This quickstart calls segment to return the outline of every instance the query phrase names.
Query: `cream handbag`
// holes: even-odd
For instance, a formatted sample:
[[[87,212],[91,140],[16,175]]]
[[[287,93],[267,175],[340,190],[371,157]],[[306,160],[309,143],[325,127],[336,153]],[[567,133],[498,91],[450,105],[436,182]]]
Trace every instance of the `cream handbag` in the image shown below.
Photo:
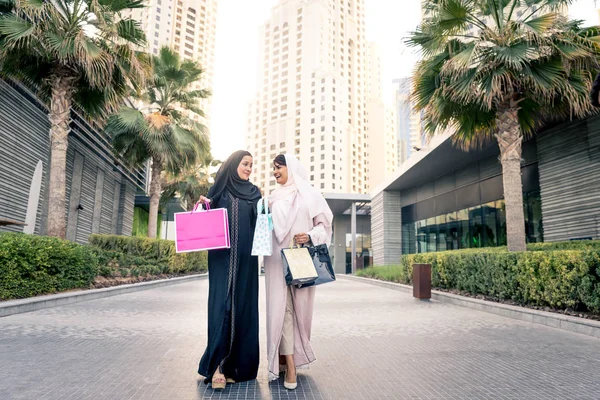
[[[290,244],[290,248],[284,249],[281,250],[283,270],[287,286],[301,286],[314,281],[318,278],[318,274],[309,251],[307,247],[298,247],[294,248],[293,238]]]

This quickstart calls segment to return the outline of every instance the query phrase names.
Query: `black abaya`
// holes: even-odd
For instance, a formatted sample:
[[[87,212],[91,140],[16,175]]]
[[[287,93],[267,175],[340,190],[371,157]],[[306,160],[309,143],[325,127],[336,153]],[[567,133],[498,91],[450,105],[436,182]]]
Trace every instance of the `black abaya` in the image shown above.
[[[231,249],[209,251],[208,257],[209,279],[208,320],[208,345],[200,363],[198,373],[206,378],[207,384],[220,364],[223,375],[238,382],[248,381],[256,378],[259,364],[259,326],[258,303],[258,259],[251,252],[256,216],[256,200],[245,200],[234,197],[226,190],[211,207],[214,208],[227,208],[229,216]]]

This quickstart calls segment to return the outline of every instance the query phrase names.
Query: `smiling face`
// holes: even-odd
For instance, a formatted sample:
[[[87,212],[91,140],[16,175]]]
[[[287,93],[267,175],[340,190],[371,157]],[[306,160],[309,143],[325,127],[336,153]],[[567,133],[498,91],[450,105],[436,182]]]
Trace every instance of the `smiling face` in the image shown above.
[[[278,164],[276,161],[273,168],[274,174],[275,179],[278,184],[283,185],[287,183],[288,177],[288,171],[287,166]]]
[[[252,172],[253,164],[253,160],[252,156],[251,156],[245,155],[247,156],[244,156],[239,165],[237,169],[237,172],[240,178],[244,180],[249,180],[250,176]]]

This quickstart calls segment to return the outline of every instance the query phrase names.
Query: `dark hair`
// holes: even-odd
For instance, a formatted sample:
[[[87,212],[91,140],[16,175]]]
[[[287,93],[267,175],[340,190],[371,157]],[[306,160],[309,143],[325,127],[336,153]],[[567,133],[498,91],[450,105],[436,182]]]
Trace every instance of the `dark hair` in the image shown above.
[[[273,162],[281,166],[287,166],[285,156],[284,154],[279,154],[273,161]]]

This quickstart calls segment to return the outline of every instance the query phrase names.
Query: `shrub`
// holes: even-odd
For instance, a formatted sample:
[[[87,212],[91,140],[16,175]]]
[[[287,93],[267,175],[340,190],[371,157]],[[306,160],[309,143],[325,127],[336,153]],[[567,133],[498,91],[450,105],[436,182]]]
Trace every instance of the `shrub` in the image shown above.
[[[123,277],[168,274],[177,274],[207,271],[207,252],[176,253],[174,241],[136,237],[129,237],[110,235],[92,235],[89,240],[90,244],[95,247],[99,261],[101,274],[107,277],[114,277],[118,274]]]
[[[584,250],[589,249],[600,250],[600,240],[582,240],[580,241],[554,242],[540,243],[531,243],[526,246],[529,251],[540,251],[563,250]]]
[[[79,245],[68,241],[50,237],[27,235],[19,233],[0,233],[0,299],[22,298],[71,289],[89,287],[98,273],[98,261],[94,254],[88,247]]]
[[[412,265],[416,263],[426,263],[432,265],[432,287],[444,289],[454,289],[476,295],[484,295],[503,300],[510,300],[523,304],[562,308],[585,309],[595,312],[600,312],[600,251],[585,247],[579,250],[532,251],[519,253],[512,253],[505,250],[482,251],[466,250],[416,254],[402,256],[400,265],[389,267],[375,267],[359,271],[358,275],[408,284],[412,284]]]
[[[103,250],[114,251],[129,255],[141,257],[149,262],[158,264],[167,263],[175,253],[175,249],[174,242],[166,240],[145,238],[141,237],[132,237],[112,235],[91,235],[89,239],[89,244]]]

